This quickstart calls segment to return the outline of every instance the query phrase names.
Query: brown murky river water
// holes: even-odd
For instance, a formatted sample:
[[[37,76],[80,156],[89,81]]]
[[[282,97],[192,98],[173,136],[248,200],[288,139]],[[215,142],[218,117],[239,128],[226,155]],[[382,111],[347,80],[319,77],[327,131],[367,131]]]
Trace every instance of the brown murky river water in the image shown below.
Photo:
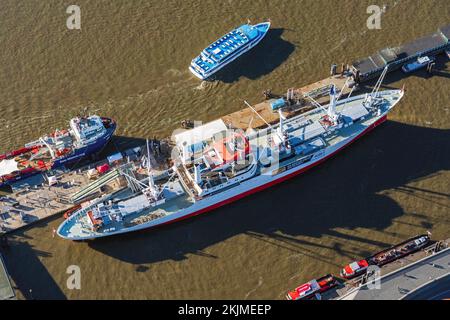
[[[281,1],[210,1],[88,0],[65,1],[1,0],[0,8],[0,150],[4,151],[21,145],[56,127],[64,127],[69,119],[88,105],[90,111],[115,118],[119,122],[118,136],[136,138],[170,135],[184,118],[208,121],[243,107],[242,100],[260,102],[264,88],[283,93],[288,87],[305,85],[327,76],[331,62],[350,62],[389,45],[394,46],[435,31],[439,27],[450,23],[450,5],[448,0],[424,1],[331,1],[327,0]],[[385,87],[400,87],[406,83],[407,95],[391,114],[389,121],[373,133],[333,159],[304,175],[201,217],[156,230],[91,242],[73,243],[52,237],[52,230],[63,220],[55,218],[13,235],[10,248],[5,254],[9,270],[23,297],[44,298],[93,299],[116,298],[160,299],[173,298],[198,298],[281,299],[287,290],[303,282],[326,273],[337,273],[341,265],[429,229],[436,239],[449,236],[450,144],[450,64],[442,58],[439,72],[431,77],[424,72],[401,78],[399,72],[388,78]],[[219,74],[218,81],[202,83],[187,71],[190,60],[211,42],[248,18],[254,22],[271,18],[273,29],[258,47]],[[373,3],[386,6],[379,31],[366,29],[367,6]],[[68,30],[66,26],[66,6],[77,3],[81,8],[82,31]],[[81,267],[81,290],[68,290],[66,269],[70,264]]]

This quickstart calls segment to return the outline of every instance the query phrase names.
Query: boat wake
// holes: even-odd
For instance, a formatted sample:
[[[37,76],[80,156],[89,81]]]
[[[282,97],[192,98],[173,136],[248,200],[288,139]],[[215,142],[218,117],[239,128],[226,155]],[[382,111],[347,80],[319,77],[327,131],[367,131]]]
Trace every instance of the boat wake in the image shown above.
[[[202,81],[201,83],[193,88],[195,90],[207,90],[217,88],[219,84],[219,81]]]
[[[176,69],[171,68],[173,69],[169,69],[165,72],[167,75],[174,76],[183,76],[183,75],[188,73],[188,71],[183,72],[183,71]]]
[[[258,285],[253,289],[248,292],[245,297],[244,300],[247,300],[249,296],[259,288],[263,283],[263,279],[261,276],[258,281]]]

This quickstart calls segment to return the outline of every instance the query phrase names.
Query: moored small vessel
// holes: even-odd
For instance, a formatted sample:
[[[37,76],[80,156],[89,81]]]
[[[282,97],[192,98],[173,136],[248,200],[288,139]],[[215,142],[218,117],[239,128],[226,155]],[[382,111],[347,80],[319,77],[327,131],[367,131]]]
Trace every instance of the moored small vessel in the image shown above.
[[[13,151],[0,155],[0,186],[11,184],[25,178],[53,169],[77,162],[101,150],[110,140],[116,128],[115,120],[95,115],[84,117],[78,117],[70,119],[70,129],[56,130],[52,133],[41,137],[38,140],[28,143],[23,147]]]
[[[329,274],[318,279],[314,279],[302,285],[287,293],[286,298],[288,300],[306,300],[311,299],[315,297],[320,299],[319,295],[337,286],[338,282],[336,278],[333,275]]]
[[[417,58],[415,61],[414,61],[410,63],[403,65],[402,70],[406,73],[410,73],[428,66],[428,65],[434,61],[434,58],[432,57],[425,56]]]
[[[431,240],[429,234],[422,234],[424,235],[419,235],[387,249],[377,253],[369,258],[369,264],[373,264],[379,267],[413,253],[425,247]]]
[[[368,270],[366,269],[370,266],[366,259],[361,259],[363,260],[356,261],[351,263],[343,268],[340,272],[341,277],[345,278],[346,279],[351,279],[363,274]]]
[[[240,56],[254,47],[264,38],[270,28],[270,22],[266,22],[254,25],[245,24],[233,30],[220,38],[203,50],[200,55],[193,59],[189,68],[190,71],[197,77],[203,80],[209,77],[236,59]]]

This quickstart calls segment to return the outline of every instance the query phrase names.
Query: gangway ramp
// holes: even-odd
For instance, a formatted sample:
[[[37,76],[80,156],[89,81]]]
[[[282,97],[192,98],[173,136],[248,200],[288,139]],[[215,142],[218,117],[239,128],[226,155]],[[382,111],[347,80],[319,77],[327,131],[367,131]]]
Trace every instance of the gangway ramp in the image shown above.
[[[102,176],[71,196],[71,202],[75,204],[80,203],[84,199],[88,197],[96,192],[103,186],[113,181],[121,176],[125,172],[132,172],[132,168],[133,164],[132,163],[128,163],[118,168],[116,168]]]

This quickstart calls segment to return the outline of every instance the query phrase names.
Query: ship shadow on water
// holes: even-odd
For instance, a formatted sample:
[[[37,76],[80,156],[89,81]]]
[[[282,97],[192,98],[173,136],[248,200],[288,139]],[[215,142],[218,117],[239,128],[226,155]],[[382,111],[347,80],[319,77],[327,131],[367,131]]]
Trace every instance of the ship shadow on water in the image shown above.
[[[295,49],[295,45],[290,42],[285,40],[281,37],[285,30],[282,28],[273,28],[275,29],[270,29],[265,38],[255,47],[219,71],[211,77],[211,81],[217,80],[226,83],[232,83],[238,81],[240,77],[245,77],[249,79],[254,80],[270,73],[282,64],[292,54]]]
[[[414,189],[407,184],[431,176],[449,168],[450,150],[449,130],[445,130],[414,126],[392,121],[388,121],[379,128],[332,159],[302,175],[199,217],[156,229],[90,241],[88,245],[93,249],[120,260],[138,265],[169,260],[182,260],[193,254],[205,256],[202,250],[238,235],[244,234],[296,252],[320,261],[335,264],[329,257],[318,255],[316,251],[304,247],[325,248],[352,259],[357,255],[363,256],[369,254],[359,248],[343,249],[338,242],[352,241],[378,247],[387,247],[389,243],[358,236],[351,232],[347,234],[335,230],[339,228],[350,230],[361,228],[382,231],[405,213],[395,200],[381,193],[388,190],[404,192],[411,196],[426,197],[426,201],[435,201],[431,191]],[[327,235],[337,239],[335,245],[325,246],[318,241],[298,239],[297,237],[304,236],[318,239]],[[433,226],[425,222],[410,226],[419,232]],[[413,235],[391,234],[401,238]],[[439,195],[447,199],[450,195]],[[420,217],[423,213],[413,213]],[[207,258],[217,258],[207,254]]]
[[[29,227],[19,230],[8,236],[8,247],[1,247],[1,252],[4,256],[9,274],[15,285],[14,290],[22,295],[22,297],[28,300],[44,300],[48,299],[55,300],[65,300],[67,297],[41,260],[52,257],[51,253],[37,249],[29,244],[30,237],[25,232],[31,228],[48,228],[48,224],[58,219],[60,217],[53,217]]]
[[[59,220],[60,216],[56,215],[8,235],[8,247],[0,247],[0,253],[2,253],[6,262],[9,274],[15,285],[15,290],[20,292],[23,297],[28,300],[33,299],[43,300],[44,299],[56,299],[60,300],[67,299],[67,297],[41,260],[42,259],[52,257],[52,253],[36,249],[36,248],[29,244],[31,239],[27,232],[29,229],[41,228],[51,230],[49,224]],[[111,154],[116,152],[144,145],[147,139],[122,136],[113,136],[111,142],[98,154],[98,159],[102,159]],[[140,272],[145,272],[147,267],[141,266],[135,271]],[[89,160],[76,164],[79,166],[89,164]],[[22,206],[21,210],[28,210],[27,207]],[[54,241],[62,240],[55,237]]]

